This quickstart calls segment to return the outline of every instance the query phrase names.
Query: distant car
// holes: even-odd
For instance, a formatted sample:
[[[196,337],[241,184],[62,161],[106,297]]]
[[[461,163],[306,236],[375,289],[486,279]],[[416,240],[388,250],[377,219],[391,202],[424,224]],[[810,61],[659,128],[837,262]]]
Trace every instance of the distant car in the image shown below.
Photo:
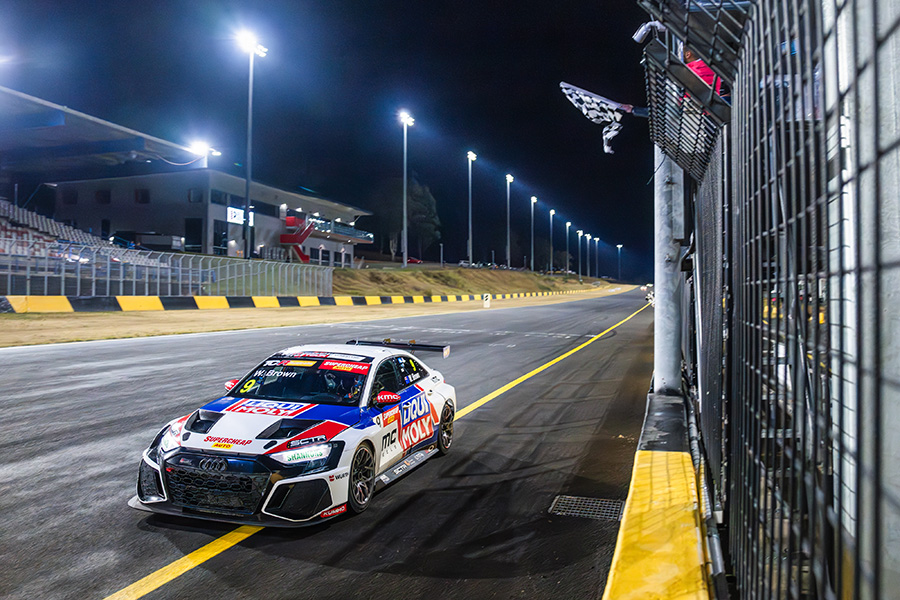
[[[386,485],[435,455],[448,453],[452,443],[457,394],[441,373],[430,368],[410,352],[439,351],[448,356],[450,347],[386,341],[380,342],[352,341],[345,345],[306,345],[287,348],[270,356],[241,379],[227,382],[227,394],[166,425],[155,437],[140,461],[136,496],[129,501],[131,507],[159,513],[228,522],[287,527],[312,524],[346,513],[362,513],[369,505],[377,486]]]
[[[407,259],[407,263],[412,264],[422,264],[423,262],[422,260],[412,257],[408,257]]]

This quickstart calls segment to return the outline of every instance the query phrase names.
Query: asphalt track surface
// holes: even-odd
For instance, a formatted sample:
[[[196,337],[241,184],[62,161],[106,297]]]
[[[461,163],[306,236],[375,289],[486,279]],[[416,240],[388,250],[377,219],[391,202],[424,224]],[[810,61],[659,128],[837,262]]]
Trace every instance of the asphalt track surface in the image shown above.
[[[129,508],[140,454],[163,424],[222,394],[224,381],[242,375],[273,350],[297,344],[391,337],[452,344],[450,358],[422,357],[456,387],[460,409],[567,352],[640,310],[644,294],[637,292],[552,305],[387,320],[0,349],[0,598],[105,598],[236,529],[233,525],[153,515]],[[625,500],[652,369],[652,311],[645,309],[606,335],[458,419],[450,455],[431,460],[376,495],[367,513],[301,529],[264,529],[143,596],[147,598],[388,598],[600,598],[607,577],[619,522],[547,514],[555,495]]]

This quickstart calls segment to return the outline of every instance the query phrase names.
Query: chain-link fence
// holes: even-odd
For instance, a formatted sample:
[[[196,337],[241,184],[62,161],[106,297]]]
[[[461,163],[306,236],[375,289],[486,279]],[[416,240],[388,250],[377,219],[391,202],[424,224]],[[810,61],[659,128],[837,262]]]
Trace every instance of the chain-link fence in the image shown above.
[[[900,285],[900,2],[888,0],[638,0],[641,5],[667,26],[669,38],[658,43],[646,63],[649,90],[667,90],[650,98],[653,140],[695,179],[691,200],[694,223],[693,256],[685,278],[693,290],[689,313],[696,352],[685,354],[710,474],[711,499],[722,515],[723,534],[738,595],[747,598],[900,598],[900,434]],[[702,118],[718,106],[678,80],[685,73],[671,66],[678,59],[659,50],[677,48],[682,41],[725,82],[720,94],[732,105],[707,166],[697,159],[697,138],[680,139],[677,119]]]
[[[183,296],[332,296],[332,268],[262,260],[248,260],[220,257],[137,250],[109,246],[101,247],[37,240],[0,239],[0,295],[127,296],[132,295]]]

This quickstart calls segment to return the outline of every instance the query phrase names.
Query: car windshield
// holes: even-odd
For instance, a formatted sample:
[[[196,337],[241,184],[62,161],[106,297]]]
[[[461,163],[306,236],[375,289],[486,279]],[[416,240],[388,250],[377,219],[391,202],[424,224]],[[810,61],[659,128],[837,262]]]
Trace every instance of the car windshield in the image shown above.
[[[230,395],[242,398],[253,398],[273,400],[286,400],[322,404],[358,405],[360,397],[370,366],[370,364],[330,360],[266,360],[232,388]]]

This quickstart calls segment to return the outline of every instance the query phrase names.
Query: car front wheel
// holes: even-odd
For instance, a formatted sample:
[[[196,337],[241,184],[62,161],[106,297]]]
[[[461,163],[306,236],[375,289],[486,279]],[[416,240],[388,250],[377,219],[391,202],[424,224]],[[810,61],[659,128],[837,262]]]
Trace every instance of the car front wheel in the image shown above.
[[[352,512],[358,514],[364,511],[369,505],[374,488],[375,462],[372,450],[368,445],[361,445],[355,452],[351,463],[348,496],[348,503]]]

